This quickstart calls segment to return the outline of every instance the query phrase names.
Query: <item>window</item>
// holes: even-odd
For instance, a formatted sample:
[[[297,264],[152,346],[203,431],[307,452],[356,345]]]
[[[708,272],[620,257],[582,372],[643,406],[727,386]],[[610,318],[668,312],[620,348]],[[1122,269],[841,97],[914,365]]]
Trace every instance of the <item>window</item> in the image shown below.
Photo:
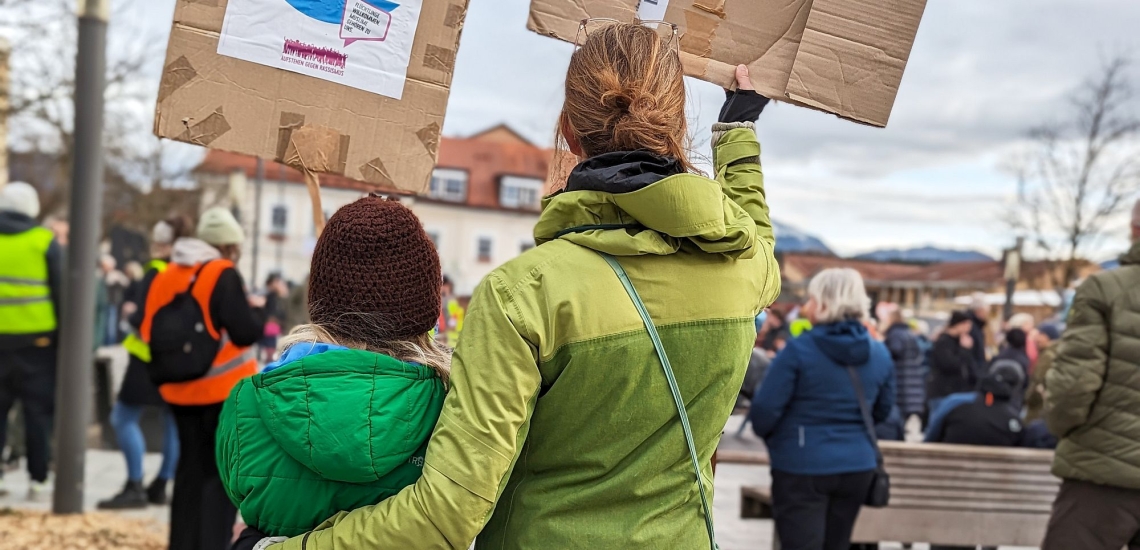
[[[466,202],[467,190],[468,173],[462,170],[442,168],[433,169],[429,192],[431,198],[452,202]]]
[[[489,237],[479,237],[477,241],[477,260],[480,262],[492,262],[493,240]]]
[[[272,207],[271,214],[271,234],[274,235],[282,236],[286,233],[288,216],[287,215],[287,207],[283,205],[277,205]]]
[[[500,205],[504,208],[535,210],[540,209],[540,202],[544,184],[543,180],[536,178],[509,176],[503,176],[500,181]]]

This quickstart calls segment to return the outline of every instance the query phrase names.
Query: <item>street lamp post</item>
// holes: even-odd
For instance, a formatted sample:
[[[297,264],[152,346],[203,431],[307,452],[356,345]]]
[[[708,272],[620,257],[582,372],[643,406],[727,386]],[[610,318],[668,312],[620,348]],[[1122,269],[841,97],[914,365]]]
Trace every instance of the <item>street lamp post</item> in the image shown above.
[[[53,498],[53,512],[59,514],[83,513],[83,506],[86,433],[92,400],[93,322],[95,318],[95,284],[93,278],[102,209],[103,189],[102,135],[104,106],[106,35],[110,0],[83,0],[79,9],[75,99],[74,149],[69,212],[71,231],[59,339],[57,430],[56,482]]]

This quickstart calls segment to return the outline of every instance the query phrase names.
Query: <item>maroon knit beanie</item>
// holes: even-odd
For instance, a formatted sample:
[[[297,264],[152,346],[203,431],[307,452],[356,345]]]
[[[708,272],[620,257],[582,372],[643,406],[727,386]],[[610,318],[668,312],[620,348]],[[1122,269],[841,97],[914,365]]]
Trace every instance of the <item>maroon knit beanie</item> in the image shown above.
[[[362,342],[405,340],[427,333],[433,329],[440,314],[441,267],[437,251],[415,215],[396,200],[368,196],[341,208],[331,217],[316,245],[312,259],[308,300],[311,320],[336,336]]]

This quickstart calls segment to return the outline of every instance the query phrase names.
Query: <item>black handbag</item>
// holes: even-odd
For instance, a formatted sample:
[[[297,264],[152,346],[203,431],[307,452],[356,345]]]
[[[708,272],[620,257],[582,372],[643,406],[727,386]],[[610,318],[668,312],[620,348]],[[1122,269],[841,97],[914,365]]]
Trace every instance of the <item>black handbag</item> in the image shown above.
[[[890,478],[885,468],[882,454],[878,444],[878,439],[874,429],[874,423],[865,398],[861,381],[857,372],[854,367],[846,366],[848,372],[855,390],[866,432],[870,439],[876,455],[877,462],[871,485],[863,505],[874,508],[882,508],[888,505],[890,497]]]

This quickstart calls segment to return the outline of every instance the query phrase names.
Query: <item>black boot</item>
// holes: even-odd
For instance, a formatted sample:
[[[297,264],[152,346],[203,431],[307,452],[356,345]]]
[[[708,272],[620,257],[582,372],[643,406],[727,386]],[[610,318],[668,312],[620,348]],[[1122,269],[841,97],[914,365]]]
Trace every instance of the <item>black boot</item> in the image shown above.
[[[147,507],[147,495],[142,486],[141,482],[133,481],[128,481],[122,491],[110,499],[102,501],[97,504],[97,509],[106,510],[140,509]]]
[[[146,489],[146,499],[150,504],[159,505],[165,505],[168,503],[167,490],[166,492],[168,480],[157,476]]]

